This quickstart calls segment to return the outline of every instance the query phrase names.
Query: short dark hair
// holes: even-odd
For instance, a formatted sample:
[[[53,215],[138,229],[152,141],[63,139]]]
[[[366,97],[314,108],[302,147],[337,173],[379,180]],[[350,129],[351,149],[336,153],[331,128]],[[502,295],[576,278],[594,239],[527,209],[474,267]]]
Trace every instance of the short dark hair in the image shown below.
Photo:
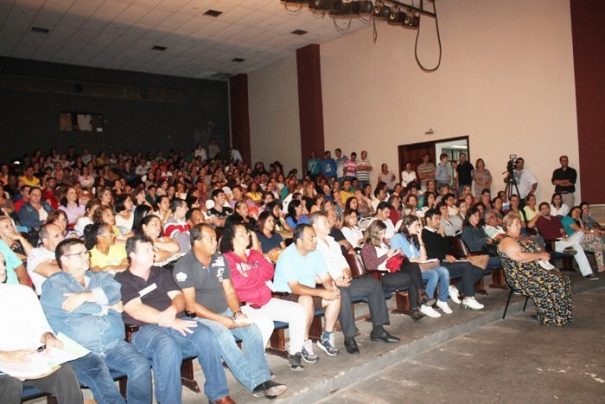
[[[196,207],[189,209],[186,214],[185,217],[186,220],[190,220],[192,216],[195,211],[199,211],[201,214],[201,209]]]
[[[204,228],[208,228],[214,231],[214,228],[210,225],[205,223],[201,223],[194,226],[194,227],[190,229],[190,242],[193,247],[195,241],[200,239]]]
[[[77,245],[81,245],[85,246],[84,242],[78,239],[73,238],[65,239],[58,244],[55,250],[55,258],[59,267],[59,268],[63,269],[61,259],[71,248],[72,246]]]
[[[137,242],[138,243],[153,243],[151,239],[145,235],[140,233],[134,236],[130,237],[127,239],[125,249],[126,249],[127,257],[127,258],[130,263],[130,254],[136,251]]]
[[[296,226],[293,232],[293,237],[294,241],[296,241],[302,238],[304,234],[304,230],[307,228],[313,228],[311,224],[305,223],[301,223]]]
[[[211,195],[213,199],[217,198],[220,193],[224,193],[224,190],[222,188],[218,188],[213,190]]]
[[[383,201],[379,203],[376,208],[376,212],[377,212],[386,208],[391,208],[391,205],[387,202]]]
[[[173,213],[178,207],[182,206],[182,204],[186,204],[186,201],[182,199],[176,197],[172,199],[170,203],[170,208]]]
[[[434,207],[436,208],[431,208],[426,211],[425,214],[425,218],[431,218],[434,216],[441,216],[441,214],[438,207]]]

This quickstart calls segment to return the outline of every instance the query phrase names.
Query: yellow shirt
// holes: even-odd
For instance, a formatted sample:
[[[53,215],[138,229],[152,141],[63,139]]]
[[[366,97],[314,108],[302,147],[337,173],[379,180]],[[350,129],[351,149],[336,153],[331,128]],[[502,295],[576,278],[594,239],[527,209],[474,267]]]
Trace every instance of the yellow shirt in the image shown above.
[[[110,246],[107,256],[101,252],[95,247],[90,251],[90,263],[91,267],[96,267],[103,268],[114,265],[119,265],[127,256],[124,244],[115,244]]]

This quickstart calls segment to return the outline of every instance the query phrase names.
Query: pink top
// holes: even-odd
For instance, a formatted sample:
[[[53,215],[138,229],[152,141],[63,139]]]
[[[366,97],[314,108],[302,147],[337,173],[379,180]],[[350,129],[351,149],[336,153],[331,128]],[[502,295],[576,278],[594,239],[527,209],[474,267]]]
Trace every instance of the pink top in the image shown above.
[[[229,266],[231,279],[240,301],[253,305],[261,307],[270,301],[272,294],[265,282],[272,279],[274,274],[274,266],[259,252],[255,250],[249,250],[247,260],[244,260],[233,252],[223,254],[227,261]]]

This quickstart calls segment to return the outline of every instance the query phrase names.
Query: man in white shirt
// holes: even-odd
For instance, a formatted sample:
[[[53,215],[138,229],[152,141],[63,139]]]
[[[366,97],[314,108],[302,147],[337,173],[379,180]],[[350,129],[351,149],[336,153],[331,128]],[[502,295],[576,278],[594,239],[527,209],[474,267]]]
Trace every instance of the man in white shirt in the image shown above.
[[[355,325],[355,320],[352,308],[352,297],[366,297],[370,311],[373,328],[369,338],[373,341],[381,341],[387,343],[399,342],[399,338],[392,336],[382,326],[389,323],[389,318],[381,282],[367,276],[359,278],[352,279],[351,272],[339,244],[330,236],[330,225],[327,218],[324,214],[317,212],[311,215],[311,220],[318,238],[317,249],[323,256],[326,263],[329,274],[340,291],[341,299],[341,309],[339,315],[339,319],[345,339],[344,343],[347,352],[351,354],[359,354],[359,349],[354,338],[358,331]]]
[[[538,184],[537,179],[533,173],[527,169],[524,168],[524,159],[520,157],[516,161],[516,171],[515,176],[517,181],[517,185],[519,190],[519,195],[521,199],[525,199],[530,193],[535,194]]]
[[[56,247],[64,238],[61,230],[57,225],[51,224],[44,224],[39,231],[39,236],[42,242],[42,246],[32,249],[27,258],[27,271],[33,283],[36,293],[40,296],[42,289],[42,285],[49,276],[60,271],[59,267],[56,261],[55,252]]]
[[[34,354],[37,350],[55,347],[62,348],[63,344],[54,335],[45,317],[40,304],[34,292],[29,287],[21,285],[5,285],[6,273],[2,255],[0,257],[0,307],[2,307],[0,314],[0,361],[15,362],[27,362],[30,355]],[[83,402],[82,394],[76,378],[70,366],[64,363],[59,369],[44,377],[33,379],[24,379],[13,377],[7,374],[0,374],[0,396],[4,404],[20,403],[24,386],[33,386],[44,392],[49,393],[56,397],[59,403],[72,404]]]
[[[491,211],[487,211],[484,216],[485,225],[484,230],[489,237],[494,240],[500,241],[504,237],[505,233],[502,227],[498,225],[498,221],[495,212]]]

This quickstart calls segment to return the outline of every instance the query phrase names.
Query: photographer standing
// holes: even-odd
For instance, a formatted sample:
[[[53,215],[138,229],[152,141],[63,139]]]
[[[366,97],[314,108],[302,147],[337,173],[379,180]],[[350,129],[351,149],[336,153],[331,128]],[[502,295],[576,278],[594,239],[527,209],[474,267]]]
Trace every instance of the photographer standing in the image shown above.
[[[525,200],[529,194],[534,194],[538,186],[538,182],[534,174],[529,170],[524,168],[524,159],[520,157],[516,159],[515,171],[515,175],[518,187],[519,193],[519,197],[523,200]]]

